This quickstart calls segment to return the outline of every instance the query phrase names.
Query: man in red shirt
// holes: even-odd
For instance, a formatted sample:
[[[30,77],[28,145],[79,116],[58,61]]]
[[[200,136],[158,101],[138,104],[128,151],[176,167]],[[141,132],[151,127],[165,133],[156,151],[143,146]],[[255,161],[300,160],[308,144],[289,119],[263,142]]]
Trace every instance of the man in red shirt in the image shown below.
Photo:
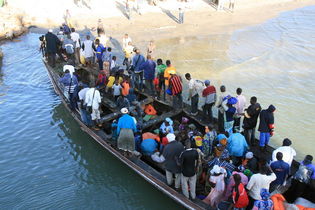
[[[210,85],[210,81],[209,80],[205,80],[205,82],[204,82],[206,87],[204,89],[202,93],[202,95],[205,99],[205,103],[203,107],[204,119],[207,121],[213,122],[212,107],[216,102],[217,97],[216,93],[216,90],[214,86],[212,85]]]
[[[169,88],[171,89],[173,101],[173,107],[177,107],[182,108],[182,101],[183,103],[182,96],[182,82],[181,78],[177,75],[176,75],[175,71],[170,71],[170,75],[171,75],[169,82]]]

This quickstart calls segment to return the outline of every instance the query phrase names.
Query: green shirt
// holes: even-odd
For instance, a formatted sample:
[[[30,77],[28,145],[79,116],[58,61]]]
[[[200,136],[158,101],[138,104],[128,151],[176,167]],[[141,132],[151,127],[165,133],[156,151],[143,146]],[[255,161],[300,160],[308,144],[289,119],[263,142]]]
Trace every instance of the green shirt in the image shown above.
[[[164,75],[164,72],[167,67],[165,64],[160,64],[162,65],[159,65],[155,68],[157,68],[157,74],[160,75]]]

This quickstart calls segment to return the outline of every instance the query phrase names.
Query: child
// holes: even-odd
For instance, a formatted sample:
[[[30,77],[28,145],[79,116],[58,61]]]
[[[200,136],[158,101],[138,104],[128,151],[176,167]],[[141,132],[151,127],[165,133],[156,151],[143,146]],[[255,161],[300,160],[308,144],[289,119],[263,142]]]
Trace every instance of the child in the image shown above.
[[[205,134],[203,140],[203,146],[202,151],[206,157],[210,156],[211,153],[212,155],[212,149],[214,140],[217,138],[217,134],[215,130],[214,130],[212,126],[205,126]]]
[[[112,88],[113,85],[115,81],[115,77],[114,74],[110,74],[109,79],[108,77],[108,81],[106,87],[106,91],[107,93],[109,89]]]
[[[122,88],[120,84],[119,85],[119,81],[116,77],[115,83],[112,87],[114,99],[115,103],[116,102],[118,98],[121,94],[121,90]]]
[[[111,72],[115,73],[116,71],[117,69],[118,71],[118,65],[117,67],[116,58],[117,60],[116,56],[113,56],[111,61],[110,68]]]

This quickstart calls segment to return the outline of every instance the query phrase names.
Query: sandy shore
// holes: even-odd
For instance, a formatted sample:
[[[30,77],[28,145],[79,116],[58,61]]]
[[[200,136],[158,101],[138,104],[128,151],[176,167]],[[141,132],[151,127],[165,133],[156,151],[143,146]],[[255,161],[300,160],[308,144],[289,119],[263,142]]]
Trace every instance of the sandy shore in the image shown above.
[[[128,20],[125,13],[123,0],[106,0],[106,2],[99,0],[83,0],[76,4],[72,2],[59,0],[51,1],[41,1],[31,0],[27,1],[9,0],[7,6],[0,9],[0,16],[2,17],[0,21],[0,39],[15,37],[25,32],[28,26],[36,26],[46,28],[59,26],[64,21],[63,16],[66,9],[69,9],[75,25],[78,29],[82,29],[86,28],[90,29],[95,28],[99,17],[103,21],[107,34],[114,37],[119,38],[126,32],[130,34],[136,42],[142,40],[161,39],[165,38],[200,35],[230,33],[239,28],[260,23],[268,19],[276,16],[281,12],[290,10],[314,4],[314,0],[237,0],[234,13],[226,9],[223,11],[216,11],[215,5],[211,4],[206,0],[193,0],[186,5],[185,20],[185,24],[181,25],[176,22],[178,15],[178,4],[175,0],[171,0],[161,3],[157,6],[152,6],[143,1],[142,7],[142,15],[134,14],[132,20]],[[228,7],[228,3],[224,5]]]

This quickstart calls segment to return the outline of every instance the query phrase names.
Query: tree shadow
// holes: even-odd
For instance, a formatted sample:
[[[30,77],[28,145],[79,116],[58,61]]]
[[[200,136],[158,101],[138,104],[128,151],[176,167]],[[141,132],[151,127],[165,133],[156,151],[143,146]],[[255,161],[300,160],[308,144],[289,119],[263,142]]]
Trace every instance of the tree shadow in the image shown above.
[[[127,19],[131,19],[130,18],[126,12],[125,7],[126,6],[121,3],[117,1],[116,2],[116,6]]]
[[[161,7],[160,8],[162,11],[164,13],[169,17],[175,21],[177,23],[179,23],[179,19],[173,15],[170,11],[170,10],[165,9]]]
[[[79,3],[80,1],[82,5],[91,10],[91,8],[88,3],[87,1],[83,0],[73,0],[73,3],[78,7],[80,7]],[[90,1],[89,2],[90,4]]]

